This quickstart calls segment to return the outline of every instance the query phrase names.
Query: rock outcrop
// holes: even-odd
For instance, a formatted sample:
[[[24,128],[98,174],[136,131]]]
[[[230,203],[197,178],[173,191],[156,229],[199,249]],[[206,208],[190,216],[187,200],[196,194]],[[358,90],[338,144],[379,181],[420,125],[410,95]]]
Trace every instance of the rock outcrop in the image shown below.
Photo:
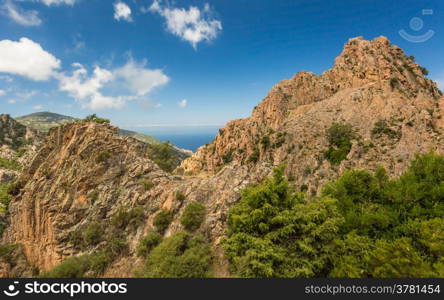
[[[248,185],[259,181],[270,174],[273,167],[285,163],[288,178],[298,188],[304,187],[314,194],[318,192],[319,187],[349,169],[355,168],[372,170],[382,164],[391,176],[396,176],[406,169],[414,153],[432,150],[443,151],[444,98],[435,83],[425,77],[426,71],[385,38],[381,37],[370,41],[355,37],[349,41],[331,69],[318,76],[311,73],[300,73],[276,85],[247,119],[229,122],[210,145],[202,147],[171,174],[162,171],[148,156],[150,146],[132,138],[119,136],[115,127],[91,122],[80,122],[61,126],[51,130],[39,150],[18,178],[18,191],[10,206],[10,225],[3,237],[3,244],[20,244],[30,266],[47,271],[68,256],[93,252],[99,245],[81,249],[71,241],[78,231],[82,231],[95,221],[104,229],[104,236],[120,235],[128,245],[129,250],[108,266],[102,276],[133,276],[133,270],[144,263],[136,254],[136,247],[142,236],[153,229],[153,219],[161,209],[170,209],[175,217],[165,233],[166,237],[181,229],[180,217],[186,204],[195,201],[205,204],[207,217],[199,230],[212,241],[216,258],[214,268],[216,276],[229,276],[227,265],[220,247],[220,240],[224,236],[228,209],[240,198],[240,191]],[[346,158],[334,165],[325,156],[329,143],[326,132],[335,123],[349,124],[355,134]],[[112,225],[114,216],[123,209],[129,211],[136,209],[141,213],[140,222],[125,226],[117,232]],[[179,191],[185,197],[176,197]]]

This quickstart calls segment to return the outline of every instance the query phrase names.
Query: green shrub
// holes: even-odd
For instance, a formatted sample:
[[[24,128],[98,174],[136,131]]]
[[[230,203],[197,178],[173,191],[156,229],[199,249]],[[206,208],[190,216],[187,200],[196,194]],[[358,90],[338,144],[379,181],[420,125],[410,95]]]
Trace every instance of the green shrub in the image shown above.
[[[113,261],[112,257],[107,254],[106,252],[102,251],[99,252],[89,256],[89,263],[88,270],[91,270],[96,276],[104,272],[109,264]]]
[[[184,211],[180,221],[184,228],[190,231],[194,231],[198,229],[202,223],[204,219],[205,215],[205,206],[197,202],[191,202],[193,203],[188,204]]]
[[[260,142],[262,145],[264,149],[268,149],[268,148],[270,145],[270,140],[269,136],[263,136],[260,141]]]
[[[157,145],[153,144],[150,145],[150,149],[148,153],[149,158],[153,160],[161,169],[167,172],[172,172],[178,164],[178,161],[175,154],[173,146],[169,142],[165,142]]]
[[[0,248],[0,258],[9,263],[11,263],[13,259],[15,251],[21,246],[18,244],[7,244],[5,245],[1,245]]]
[[[82,256],[70,257],[66,259],[61,263],[48,272],[44,273],[42,277],[47,278],[83,278],[90,267],[90,257],[86,255]]]
[[[0,203],[3,207],[3,210],[6,211],[8,210],[9,203],[11,202],[12,198],[10,194],[9,193],[9,185],[7,184],[0,184]]]
[[[173,218],[173,215],[171,211],[163,209],[155,216],[154,221],[153,223],[159,233],[164,233],[170,224]]]
[[[383,134],[393,139],[398,139],[401,137],[401,133],[397,131],[390,128],[385,120],[378,120],[375,124],[373,129],[372,130],[372,136],[376,137],[380,137]]]
[[[396,88],[398,86],[399,82],[399,81],[396,77],[392,77],[391,79],[390,77],[390,85],[392,89]]]
[[[153,182],[151,181],[142,181],[142,185],[143,185],[145,191],[147,191],[151,190],[154,186]]]
[[[10,169],[11,170],[20,171],[22,167],[18,162],[14,160],[10,160],[5,158],[1,158],[0,156],[0,168]]]
[[[185,200],[186,198],[186,197],[181,191],[177,191],[176,194],[176,200],[181,202]]]
[[[128,246],[124,238],[115,237],[111,239],[110,239],[106,245],[104,250],[110,257],[115,258],[123,254],[128,250]]]
[[[249,156],[248,161],[254,163],[255,163],[259,160],[260,156],[260,154],[259,149],[255,148],[252,154]]]
[[[7,227],[7,225],[2,223],[0,223],[0,239],[2,238],[3,234]]]
[[[83,232],[81,228],[71,232],[69,236],[69,242],[75,247],[81,249],[85,246],[84,243]]]
[[[151,251],[147,258],[145,268],[143,271],[143,276],[153,278],[202,278],[211,276],[210,269],[212,258],[211,249],[209,243],[201,236],[193,236],[185,232],[178,232],[163,241]]]
[[[104,272],[109,265],[118,257],[123,254],[127,252],[128,246],[125,240],[120,238],[112,238],[106,245],[103,249],[89,256],[89,268],[96,276]]]
[[[224,153],[221,157],[224,164],[227,164],[231,162],[233,158],[233,155],[234,149],[232,149],[228,150],[225,154]]]
[[[96,159],[96,163],[106,163],[111,157],[111,153],[107,152],[101,152],[101,153],[97,155]]]
[[[91,204],[94,204],[98,199],[100,195],[99,191],[95,190],[96,191],[91,192],[89,196],[89,201],[90,199]]]
[[[97,222],[93,222],[89,224],[84,233],[83,236],[84,243],[88,246],[92,246],[96,245],[100,242],[102,241],[102,236],[104,235],[104,231],[103,230],[102,225]]]
[[[85,121],[93,122],[101,124],[106,124],[110,123],[110,120],[98,117],[96,114],[92,114],[85,117]]]
[[[124,229],[129,225],[135,227],[139,225],[143,222],[145,215],[145,213],[142,207],[137,207],[130,209],[124,206],[121,206],[113,216],[111,220],[111,224],[119,228]]]
[[[155,247],[161,242],[162,238],[162,237],[159,233],[155,232],[151,232],[144,236],[138,245],[137,252],[139,256],[146,257],[154,247]]]
[[[329,144],[329,149],[325,152],[325,156],[327,160],[329,160],[332,165],[337,165],[346,158],[351,149],[352,145],[351,141],[355,136],[351,125],[347,124],[337,123],[333,123],[331,127],[327,131],[327,136]]]

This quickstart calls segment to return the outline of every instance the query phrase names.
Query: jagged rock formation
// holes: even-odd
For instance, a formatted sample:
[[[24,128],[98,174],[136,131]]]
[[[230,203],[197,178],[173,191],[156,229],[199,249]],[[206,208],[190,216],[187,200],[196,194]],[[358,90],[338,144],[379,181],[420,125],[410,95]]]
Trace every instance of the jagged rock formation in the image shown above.
[[[307,185],[316,190],[321,185],[350,168],[374,169],[378,165],[384,165],[391,175],[399,175],[405,168],[413,153],[427,151],[430,147],[442,149],[442,117],[443,100],[441,91],[437,88],[434,82],[424,77],[425,70],[413,61],[412,57],[407,57],[399,47],[392,45],[384,36],[368,41],[360,37],[349,40],[340,56],[336,58],[333,68],[319,76],[305,72],[299,73],[289,80],[284,80],[275,86],[247,119],[232,121],[221,131],[213,143],[203,147],[191,158],[182,163],[181,168],[186,172],[196,174],[214,174],[227,163],[234,164],[252,164],[248,161],[265,161],[275,164],[286,163],[288,176],[301,185]],[[357,135],[347,159],[338,166],[333,166],[323,158],[328,145],[326,131],[335,121],[351,124]],[[377,136],[372,133],[377,121],[384,121],[397,138],[393,138],[384,134]]]
[[[119,209],[142,209],[141,222],[121,228],[119,232],[128,244],[129,251],[117,258],[106,270],[102,276],[133,276],[133,270],[144,263],[136,254],[136,247],[142,236],[153,229],[153,218],[162,208],[171,209],[175,218],[164,235],[168,236],[182,228],[179,220],[185,206],[195,200],[206,206],[206,219],[199,231],[213,241],[215,257],[215,276],[228,276],[228,270],[219,243],[224,234],[227,211],[239,198],[239,191],[249,184],[257,182],[269,175],[273,167],[283,163],[287,164],[286,173],[296,187],[306,186],[314,194],[321,185],[333,179],[345,170],[353,168],[373,169],[382,164],[391,176],[396,176],[405,170],[413,154],[434,149],[443,151],[443,113],[444,99],[434,83],[423,76],[425,71],[399,48],[390,44],[386,38],[381,37],[370,41],[360,38],[350,39],[332,69],[319,76],[309,73],[298,73],[293,78],[278,83],[247,119],[229,122],[212,143],[199,149],[197,153],[183,162],[173,175],[162,171],[147,155],[150,146],[132,138],[119,136],[116,128],[109,125],[84,122],[64,125],[51,130],[37,153],[18,179],[19,191],[10,206],[10,225],[3,237],[3,244],[21,244],[25,255],[31,266],[47,271],[68,256],[93,252],[99,245],[80,249],[71,241],[76,232],[84,230],[90,223],[99,222],[108,237],[117,234],[110,224]],[[324,158],[329,144],[326,131],[337,122],[351,125],[354,135],[348,155],[337,165]],[[185,197],[178,199],[177,192],[181,192]]]

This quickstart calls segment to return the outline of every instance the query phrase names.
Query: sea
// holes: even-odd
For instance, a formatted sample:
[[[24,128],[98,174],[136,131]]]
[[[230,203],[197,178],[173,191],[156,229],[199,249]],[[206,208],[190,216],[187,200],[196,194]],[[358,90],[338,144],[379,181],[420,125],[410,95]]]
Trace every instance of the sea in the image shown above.
[[[157,128],[137,129],[138,132],[152,136],[162,141],[168,141],[177,147],[195,152],[200,147],[213,141],[217,134],[219,130],[222,126],[213,126],[209,127],[204,127],[178,128]]]
[[[217,133],[211,134],[193,134],[153,134],[151,135],[162,141],[168,141],[172,144],[177,146],[177,147],[195,152],[199,147],[211,142],[215,137]]]

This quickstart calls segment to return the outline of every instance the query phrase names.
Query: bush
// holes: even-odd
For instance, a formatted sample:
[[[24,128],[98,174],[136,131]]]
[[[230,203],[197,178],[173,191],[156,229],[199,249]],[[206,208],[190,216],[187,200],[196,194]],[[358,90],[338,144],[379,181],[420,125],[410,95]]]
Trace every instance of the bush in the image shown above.
[[[161,241],[162,237],[159,233],[155,232],[150,232],[144,237],[143,237],[138,246],[137,251],[138,255],[144,257],[145,257],[150,253],[152,249],[158,245]]]
[[[83,239],[85,244],[88,246],[92,246],[96,245],[100,242],[102,241],[102,237],[104,234],[104,232],[102,228],[102,225],[97,222],[92,222],[87,228],[83,235]]]
[[[101,152],[101,153],[97,155],[96,159],[96,163],[106,163],[111,157],[111,153],[107,152]]]
[[[264,149],[268,149],[268,148],[270,145],[270,140],[269,136],[263,136],[260,141],[260,142],[262,145]]]
[[[186,207],[181,218],[181,223],[185,228],[186,229],[190,231],[194,231],[198,229],[203,221],[205,216],[205,206],[197,202],[192,202]]]
[[[201,236],[193,236],[185,232],[178,232],[163,241],[151,251],[147,258],[145,268],[143,271],[143,276],[153,278],[202,278],[211,276],[210,269],[212,258],[211,249],[209,243]]]
[[[90,267],[90,257],[86,255],[85,256],[71,257],[68,258],[48,272],[44,273],[42,277],[47,278],[83,278]]]
[[[11,202],[12,198],[10,194],[9,193],[9,185],[5,184],[0,184],[0,204],[3,206],[3,210],[6,211],[8,210],[9,203]]]
[[[392,89],[394,89],[398,86],[399,82],[399,81],[396,77],[392,77],[391,79],[390,77],[390,85]]]
[[[329,149],[325,152],[325,156],[327,160],[329,160],[332,165],[337,165],[346,158],[352,147],[351,140],[355,138],[353,130],[351,125],[347,124],[337,123],[333,123],[331,127],[327,131],[327,136],[329,144]]]
[[[143,181],[142,184],[144,188],[145,191],[147,191],[151,190],[154,186],[153,182],[149,181]]]
[[[106,124],[110,123],[110,120],[98,117],[96,114],[92,114],[85,117],[85,121],[93,122],[101,124]]]
[[[259,149],[255,148],[252,154],[249,156],[248,161],[254,163],[255,163],[259,160],[260,156],[260,154]]]
[[[14,255],[15,251],[21,246],[18,244],[8,244],[6,245],[1,245],[0,248],[0,258],[9,263],[11,263],[13,260]]]
[[[135,227],[139,225],[143,222],[145,214],[145,213],[142,207],[137,207],[130,209],[129,210],[127,207],[121,206],[113,216],[111,220],[111,224],[119,228],[124,229],[129,225]]]
[[[233,155],[234,149],[232,149],[228,150],[225,154],[224,153],[221,157],[224,164],[227,164],[231,162],[233,158]]]
[[[171,211],[163,209],[155,216],[154,221],[153,223],[159,233],[164,233],[166,229],[167,229],[173,218],[173,215]]]
[[[92,194],[89,195],[89,199],[92,205],[93,204],[98,200],[98,199],[100,195],[99,191],[96,190],[90,193]]]
[[[376,122],[373,129],[372,130],[372,136],[376,137],[380,137],[383,134],[387,135],[389,137],[394,139],[398,139],[401,137],[401,133],[390,128],[385,120],[380,120]]]
[[[181,202],[185,200],[186,198],[186,197],[181,191],[177,191],[179,192],[176,192],[176,200]]]
[[[157,145],[150,145],[150,149],[148,153],[149,158],[153,160],[161,169],[167,172],[172,172],[178,164],[178,160],[177,160],[173,146],[169,142],[165,142]]]

